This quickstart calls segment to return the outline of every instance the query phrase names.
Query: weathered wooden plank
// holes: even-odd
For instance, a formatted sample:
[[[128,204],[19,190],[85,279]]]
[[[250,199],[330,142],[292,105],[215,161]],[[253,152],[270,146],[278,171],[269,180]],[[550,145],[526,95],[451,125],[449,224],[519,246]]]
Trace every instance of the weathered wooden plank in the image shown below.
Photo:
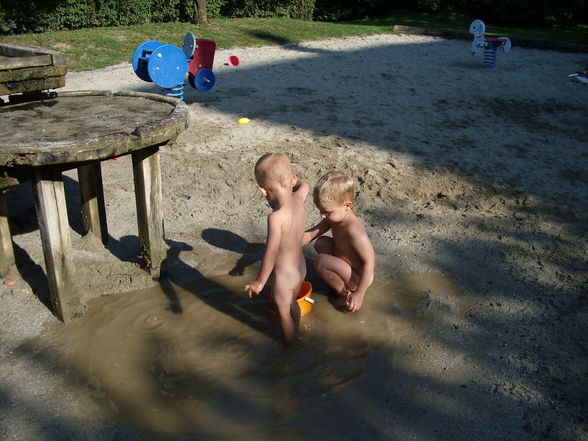
[[[0,276],[6,275],[15,264],[14,252],[12,242],[12,238],[9,225],[8,216],[4,195],[4,192],[0,191]]]
[[[394,32],[400,34],[424,35],[431,36],[439,37],[447,39],[457,39],[470,40],[474,38],[471,33],[464,31],[460,31],[441,29],[432,29],[419,27],[399,25],[394,25]]]
[[[140,263],[142,267],[149,271],[154,280],[158,280],[165,272],[165,263],[167,252],[164,237],[164,230],[162,206],[162,194],[160,164],[159,146],[153,146],[132,153],[133,167],[140,247]]]
[[[52,64],[52,57],[49,55],[38,55],[40,56],[16,57],[6,57],[0,59],[0,70],[9,70],[13,69],[34,67],[43,66],[48,66]]]
[[[13,57],[31,57],[43,55],[49,55],[52,60],[51,64],[66,64],[64,55],[59,52],[42,48],[36,48],[21,46],[5,43],[0,43],[0,56]]]
[[[29,57],[34,56],[43,55],[40,49],[29,47],[5,43],[0,43],[0,56],[9,57]]]
[[[101,168],[100,161],[78,167],[78,175],[80,187],[82,216],[85,230],[86,233],[91,233],[101,239],[105,245],[108,240],[108,236],[103,188]]]
[[[0,83],[16,81],[21,81],[33,79],[40,79],[48,77],[52,77],[65,76],[67,72],[67,65],[51,65],[47,66],[9,70],[0,71]]]
[[[66,86],[65,85],[65,76],[59,76],[55,77],[52,77],[19,81],[12,81],[0,83],[0,95],[8,95],[18,93],[22,93],[41,90],[54,89]]]
[[[34,172],[33,186],[35,202],[41,237],[53,311],[56,316],[66,322],[80,316],[83,310],[78,293],[76,275],[65,198],[64,187],[61,172],[53,167],[37,167]]]

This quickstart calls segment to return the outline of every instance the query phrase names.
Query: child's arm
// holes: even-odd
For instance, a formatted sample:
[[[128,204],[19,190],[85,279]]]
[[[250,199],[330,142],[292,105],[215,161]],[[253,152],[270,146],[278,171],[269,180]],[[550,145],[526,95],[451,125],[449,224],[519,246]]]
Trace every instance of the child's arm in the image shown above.
[[[362,231],[362,234],[355,235],[351,235],[352,239],[350,245],[358,257],[361,263],[360,267],[356,269],[359,274],[358,286],[348,299],[347,309],[353,313],[361,308],[364,296],[367,290],[373,281],[375,266],[375,254],[371,243],[365,231]]]
[[[327,221],[323,219],[321,222],[305,231],[303,237],[302,242],[302,246],[306,245],[324,234],[331,228]]]
[[[274,212],[268,216],[268,235],[266,243],[266,249],[264,253],[261,267],[256,279],[245,286],[245,290],[251,298],[253,293],[258,294],[262,291],[273,270],[278,252],[281,238],[281,220],[278,212]]]
[[[301,201],[305,201],[307,196],[308,196],[309,190],[309,186],[307,182],[305,181],[297,181],[296,185],[293,188],[293,193],[296,195],[294,196],[298,196],[303,200]]]

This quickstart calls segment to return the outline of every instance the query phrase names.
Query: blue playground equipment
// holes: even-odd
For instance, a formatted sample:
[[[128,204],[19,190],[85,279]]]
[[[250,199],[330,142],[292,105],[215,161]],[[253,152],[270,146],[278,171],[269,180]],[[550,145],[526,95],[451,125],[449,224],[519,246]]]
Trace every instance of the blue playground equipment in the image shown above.
[[[189,72],[189,82],[191,86],[201,91],[208,91],[215,85],[215,76],[211,69],[214,57],[215,45],[211,40],[197,40],[192,33],[188,31],[183,42],[183,50],[171,44],[166,44],[153,40],[146,41],[136,48],[133,55],[132,65],[135,73],[141,80],[154,83],[160,87],[167,90],[166,96],[176,97],[183,100],[184,94],[184,79]],[[198,51],[200,45],[202,50]]]
[[[473,55],[483,55],[483,59],[484,67],[493,68],[496,66],[496,56],[497,48],[501,47],[506,54],[511,50],[512,45],[511,40],[507,37],[487,37],[484,35],[485,29],[485,25],[483,21],[479,19],[473,21],[470,25],[469,31],[474,35],[474,38],[470,52]]]
[[[166,44],[157,41],[151,40],[143,43],[135,50],[132,63],[134,71],[139,78],[147,82],[152,82],[161,87],[168,90],[167,95],[183,99],[184,78],[187,73],[188,69],[186,58],[183,51],[174,45]]]

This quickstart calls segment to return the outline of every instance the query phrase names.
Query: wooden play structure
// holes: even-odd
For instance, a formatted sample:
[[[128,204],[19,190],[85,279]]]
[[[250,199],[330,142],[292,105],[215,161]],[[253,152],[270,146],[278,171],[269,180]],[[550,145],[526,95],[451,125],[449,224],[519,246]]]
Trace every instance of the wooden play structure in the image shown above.
[[[102,161],[130,154],[132,159],[140,250],[139,263],[157,280],[165,269],[166,249],[164,236],[159,148],[176,138],[189,124],[188,106],[178,99],[152,94],[128,92],[88,91],[58,93],[47,89],[64,86],[65,65],[63,57],[54,53],[4,47],[0,53],[12,54],[0,60],[7,69],[0,70],[2,91],[9,94],[7,102],[0,106],[0,275],[7,274],[15,264],[15,259],[9,222],[9,211],[3,193],[13,185],[28,182],[32,184],[53,313],[65,322],[79,316],[83,310],[78,290],[62,174],[66,170],[77,169],[80,188],[82,217],[86,234],[94,234],[106,243],[108,237],[101,168]]]
[[[65,86],[65,76],[67,71],[65,59],[61,53],[48,50],[31,48],[1,43],[0,48],[0,95],[11,96],[13,100],[18,99],[23,95],[38,94],[46,90],[59,88]]]

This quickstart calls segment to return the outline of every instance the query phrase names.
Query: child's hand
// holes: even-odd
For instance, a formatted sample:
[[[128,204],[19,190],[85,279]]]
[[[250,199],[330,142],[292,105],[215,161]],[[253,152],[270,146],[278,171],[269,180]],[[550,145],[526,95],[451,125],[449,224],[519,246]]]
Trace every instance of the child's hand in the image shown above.
[[[251,298],[253,293],[258,294],[261,292],[264,286],[261,282],[260,282],[256,280],[252,282],[251,282],[245,286],[244,290],[247,291],[248,296]]]

